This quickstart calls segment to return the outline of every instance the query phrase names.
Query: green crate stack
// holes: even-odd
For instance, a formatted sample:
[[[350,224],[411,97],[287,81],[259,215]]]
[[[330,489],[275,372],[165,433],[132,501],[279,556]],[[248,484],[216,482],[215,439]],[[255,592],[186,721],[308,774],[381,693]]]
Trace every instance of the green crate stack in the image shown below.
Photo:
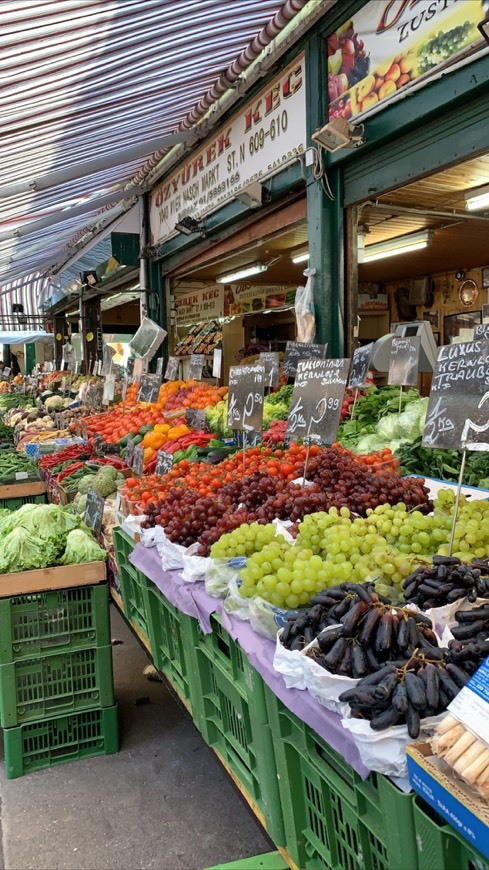
[[[96,756],[113,754],[118,751],[119,745],[117,704],[111,707],[85,711],[25,724],[4,730],[4,747],[6,774],[8,779],[13,779],[33,771],[80,759],[86,759]]]
[[[414,815],[416,842],[419,852],[419,864],[420,870],[489,870],[489,861],[451,826],[417,795],[414,800]]]
[[[43,504],[47,502],[47,493],[42,493],[37,495],[31,495],[19,497],[3,499],[0,499],[0,509],[8,509],[12,511],[16,510],[25,504]]]
[[[151,652],[155,667],[162,672],[185,702],[191,709],[191,696],[189,680],[189,671],[191,666],[190,653],[186,641],[191,635],[191,624],[194,620],[174,607],[153,583],[148,582],[146,589],[146,595],[149,637]]]
[[[114,528],[113,533],[114,550],[119,572],[119,576],[124,615],[137,627],[145,640],[149,643],[150,638],[149,631],[149,617],[147,611],[146,589],[151,582],[147,577],[129,562],[129,556],[135,545],[135,541],[120,528]]]
[[[108,589],[105,584],[29,594],[0,599],[0,721],[3,728],[6,762],[8,753],[7,776],[20,776],[24,772],[57,763],[61,760],[105,753],[107,747],[113,745],[117,727],[113,725],[113,717],[117,715],[114,699]],[[82,745],[76,745],[77,735],[83,735]],[[104,710],[116,711],[106,718]],[[94,731],[90,723],[97,723]]]
[[[291,713],[270,690],[266,688],[267,707],[272,731],[286,838],[285,846],[295,864],[303,870],[404,870],[415,870],[419,867],[415,835],[412,794],[405,795],[385,777],[373,774],[364,782],[346,761],[303,722]]]
[[[271,732],[268,722],[263,679],[251,665],[240,647],[222,626],[218,618],[211,616],[212,632],[207,634],[202,633],[196,620],[191,620],[187,625],[191,632],[185,643],[191,651],[190,683],[191,701],[194,722],[209,746],[215,749],[242,786],[253,804],[257,806],[263,817],[268,833],[277,845],[283,845],[285,839]]]

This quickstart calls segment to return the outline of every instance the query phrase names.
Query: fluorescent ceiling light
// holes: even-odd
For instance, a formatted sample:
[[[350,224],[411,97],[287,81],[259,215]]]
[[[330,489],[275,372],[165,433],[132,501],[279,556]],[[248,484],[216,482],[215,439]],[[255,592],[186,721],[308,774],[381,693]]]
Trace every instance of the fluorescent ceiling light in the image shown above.
[[[292,257],[292,261],[295,265],[296,264],[310,260],[309,259],[309,253],[308,251],[296,255]]]
[[[432,239],[433,231],[426,230],[404,236],[394,238],[387,241],[366,246],[363,261],[365,263],[390,257],[399,255],[426,248]]]
[[[489,206],[489,184],[481,187],[470,190],[465,193],[466,209],[470,211],[481,210]]]
[[[221,276],[216,279],[218,283],[225,284],[231,283],[251,276],[257,274],[267,271],[267,264],[260,263],[256,263],[235,272]]]

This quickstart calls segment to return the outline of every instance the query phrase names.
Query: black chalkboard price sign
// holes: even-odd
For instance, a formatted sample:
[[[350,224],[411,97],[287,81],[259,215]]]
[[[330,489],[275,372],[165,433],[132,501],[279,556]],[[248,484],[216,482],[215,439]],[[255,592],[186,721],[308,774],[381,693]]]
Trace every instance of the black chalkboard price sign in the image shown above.
[[[300,438],[310,443],[331,444],[336,440],[342,406],[350,363],[350,359],[330,359],[328,360],[301,360],[298,365],[286,433],[287,444]]]
[[[179,363],[179,358],[174,356],[169,356],[165,372],[165,380],[176,380],[178,371]]]
[[[481,338],[471,342],[454,344],[441,347],[438,353],[437,362],[433,377],[422,445],[426,447],[448,449],[463,449],[489,451],[489,343]]]
[[[137,397],[139,402],[156,403],[158,400],[161,383],[161,378],[156,374],[150,374],[148,373],[141,376],[140,386]]]
[[[125,453],[124,458],[126,465],[131,468],[133,460],[134,450],[135,445],[132,439],[128,439]]]
[[[230,367],[229,374],[228,423],[230,428],[247,432],[262,430],[263,418],[263,410],[265,371],[264,366],[259,364]]]
[[[283,373],[289,377],[295,377],[299,360],[312,359],[325,359],[327,350],[327,344],[311,344],[289,341],[286,345],[283,367]]]
[[[89,529],[93,532],[96,537],[100,535],[103,519],[105,499],[92,489],[89,489],[87,493],[85,516],[85,522]]]
[[[163,364],[163,357],[159,357],[157,361],[155,373],[156,376],[160,378],[160,383],[162,378]]]
[[[406,336],[392,339],[391,352],[388,376],[388,385],[411,386],[415,386],[417,383],[421,340],[420,336]]]
[[[155,475],[165,475],[169,471],[170,471],[173,465],[173,455],[164,451],[165,450],[159,450],[158,455],[155,471]]]
[[[474,333],[474,340],[480,339],[484,340],[489,341],[489,323],[484,323],[476,325]]]
[[[128,383],[132,383],[133,379],[135,360],[136,359],[132,357],[127,359],[126,368],[126,378]]]
[[[355,388],[363,387],[367,379],[370,366],[373,347],[373,342],[356,349],[353,354],[349,378],[348,383],[348,387]]]
[[[276,387],[279,383],[279,352],[261,352],[259,356],[259,362],[265,367],[265,387]]]
[[[202,409],[186,409],[185,415],[186,423],[193,428],[199,431],[203,430],[208,432],[209,430],[206,419],[206,411]]]
[[[134,450],[132,460],[132,468],[135,474],[141,475],[143,473],[144,461],[144,449],[138,445],[134,447]]]
[[[204,354],[192,354],[190,359],[189,372],[188,377],[196,380],[200,380],[202,376],[202,371],[206,361],[206,358]]]

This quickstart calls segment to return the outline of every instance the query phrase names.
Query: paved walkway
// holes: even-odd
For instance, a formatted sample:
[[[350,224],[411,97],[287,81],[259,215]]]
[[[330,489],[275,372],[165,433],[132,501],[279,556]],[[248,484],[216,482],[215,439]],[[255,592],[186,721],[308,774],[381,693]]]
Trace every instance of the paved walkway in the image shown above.
[[[194,870],[267,852],[273,848],[237,792],[212,751],[206,745],[191,721],[161,683],[148,681],[142,674],[148,659],[113,607],[112,634],[124,643],[113,647],[116,694],[120,709],[121,749],[120,754],[66,764],[10,781],[5,779],[4,766],[0,765],[0,807],[1,837],[0,868],[7,870],[136,870],[143,868],[162,870]],[[135,705],[135,700],[149,696],[150,704]]]

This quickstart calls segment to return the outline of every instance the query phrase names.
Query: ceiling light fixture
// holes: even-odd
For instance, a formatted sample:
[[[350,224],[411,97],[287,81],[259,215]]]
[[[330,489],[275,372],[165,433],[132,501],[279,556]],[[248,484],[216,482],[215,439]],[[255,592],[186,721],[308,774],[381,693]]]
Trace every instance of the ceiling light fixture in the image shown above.
[[[175,230],[189,236],[196,233],[200,233],[200,235],[205,236],[206,234],[205,228],[203,222],[196,220],[190,216],[185,216],[175,224]]]
[[[236,198],[245,205],[250,208],[256,208],[262,205],[263,195],[263,185],[259,182],[252,182],[241,191],[236,194]]]
[[[418,232],[403,236],[398,237],[382,242],[365,246],[363,262],[365,263],[390,257],[399,255],[426,248],[433,238],[433,230],[424,230]]]
[[[262,263],[255,263],[241,269],[241,270],[221,276],[216,279],[218,283],[227,284],[267,271],[269,265]]]
[[[465,193],[466,209],[470,211],[482,210],[489,207],[489,185],[485,185],[468,191]]]
[[[298,255],[292,256],[292,263],[297,264],[308,261],[310,256],[308,251],[297,254]]]
[[[340,116],[329,123],[314,133],[311,138],[320,144],[323,148],[329,152],[334,152],[345,147],[357,147],[364,142],[363,125],[356,127],[350,123],[344,118]]]

